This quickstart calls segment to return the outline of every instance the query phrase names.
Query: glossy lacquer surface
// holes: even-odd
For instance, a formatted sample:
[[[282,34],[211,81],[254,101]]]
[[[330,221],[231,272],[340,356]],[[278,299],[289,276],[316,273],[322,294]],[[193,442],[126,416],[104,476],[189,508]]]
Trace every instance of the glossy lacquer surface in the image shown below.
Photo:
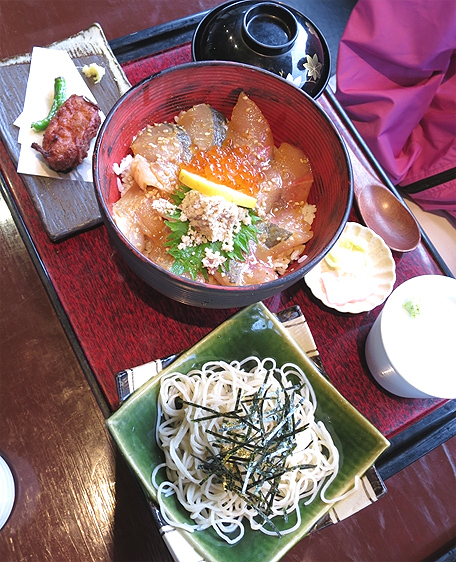
[[[192,39],[192,52],[194,60],[225,60],[241,62],[262,68],[288,79],[292,79],[295,84],[315,99],[322,93],[330,76],[331,63],[329,50],[324,36],[312,21],[298,11],[279,2],[258,2],[254,0],[240,0],[226,3],[211,11],[199,24]]]
[[[279,367],[288,362],[296,363],[303,369],[316,394],[318,405],[316,417],[325,423],[339,451],[341,460],[338,476],[328,489],[327,497],[336,497],[352,487],[356,475],[362,475],[388,445],[388,441],[358,412],[352,407],[320,373],[297,344],[264,305],[260,303],[243,309],[209,334],[162,372],[161,376],[176,372],[185,374],[211,360],[241,360],[251,355],[261,358],[273,357]],[[163,456],[155,440],[155,430],[157,419],[156,405],[160,382],[160,376],[138,391],[108,420],[108,426],[126,459],[151,497],[156,498],[156,493],[151,481],[152,470],[163,461]],[[188,538],[208,561],[229,562],[235,557],[240,562],[266,562],[279,560],[287,550],[303,537],[330,507],[318,499],[307,506],[301,505],[302,524],[299,530],[278,539],[247,528],[244,538],[235,545],[228,545],[210,530],[189,534]],[[176,519],[192,523],[173,496],[165,501],[169,510]],[[279,528],[288,528],[284,521],[276,523]]]

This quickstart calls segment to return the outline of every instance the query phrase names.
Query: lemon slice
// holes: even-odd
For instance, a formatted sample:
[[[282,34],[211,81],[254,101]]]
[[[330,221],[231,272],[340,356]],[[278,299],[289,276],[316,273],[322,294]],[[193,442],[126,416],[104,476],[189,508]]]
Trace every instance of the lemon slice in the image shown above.
[[[179,174],[179,180],[182,184],[203,194],[209,196],[220,196],[233,203],[239,206],[253,209],[256,206],[257,200],[253,197],[231,188],[224,185],[218,184],[182,168]]]

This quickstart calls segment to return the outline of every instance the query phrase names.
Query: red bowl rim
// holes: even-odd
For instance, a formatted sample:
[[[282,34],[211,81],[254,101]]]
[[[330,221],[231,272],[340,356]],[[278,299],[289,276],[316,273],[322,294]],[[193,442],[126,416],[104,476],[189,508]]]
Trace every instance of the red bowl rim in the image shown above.
[[[184,283],[191,289],[203,289],[214,293],[221,292],[225,293],[230,292],[246,293],[268,288],[271,295],[278,292],[275,287],[284,289],[284,285],[289,286],[304,276],[306,272],[318,264],[330,250],[341,234],[349,217],[353,201],[353,175],[350,157],[344,141],[339,132],[329,117],[312,97],[289,81],[266,70],[243,63],[228,61],[195,61],[164,69],[143,79],[134,85],[117,100],[108,113],[99,130],[94,148],[93,167],[93,176],[96,195],[104,221],[108,220],[111,227],[116,233],[125,246],[131,251],[135,257],[146,265],[150,265],[177,282]],[[348,201],[341,222],[333,236],[318,255],[295,270],[276,279],[265,283],[237,286],[227,286],[207,284],[180,276],[166,269],[149,259],[131,244],[116,224],[97,185],[97,171],[99,150],[104,134],[118,106],[146,84],[155,80],[166,74],[179,72],[186,69],[196,67],[236,67],[244,69],[255,74],[265,75],[270,79],[277,80],[286,86],[296,90],[307,99],[309,103],[313,104],[339,140],[347,164],[348,194]],[[305,267],[306,271],[301,271]]]

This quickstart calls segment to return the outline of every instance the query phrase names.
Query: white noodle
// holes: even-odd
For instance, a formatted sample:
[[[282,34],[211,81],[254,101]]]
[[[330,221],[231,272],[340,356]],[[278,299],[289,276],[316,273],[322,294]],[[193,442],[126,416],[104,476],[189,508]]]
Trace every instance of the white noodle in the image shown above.
[[[156,438],[165,456],[165,463],[156,467],[152,475],[162,514],[171,525],[191,531],[213,527],[220,537],[232,545],[244,536],[244,523],[267,534],[277,534],[240,495],[224,487],[213,473],[210,477],[201,467],[202,459],[208,458],[208,450],[218,451],[215,439],[208,431],[220,434],[225,430],[223,415],[195,422],[199,418],[208,417],[208,411],[192,405],[182,404],[182,400],[223,413],[234,411],[239,388],[244,400],[261,390],[268,372],[276,372],[268,380],[268,397],[265,401],[264,411],[269,411],[277,407],[280,390],[298,380],[303,385],[299,394],[294,394],[295,405],[302,400],[294,413],[296,425],[309,424],[307,428],[296,434],[296,447],[286,461],[290,470],[281,477],[279,485],[280,494],[275,495],[268,518],[283,517],[290,523],[290,527],[279,533],[286,534],[294,531],[302,524],[298,501],[305,498],[305,504],[309,504],[319,495],[322,500],[329,503],[336,500],[326,500],[325,493],[337,474],[339,462],[339,453],[323,423],[315,421],[314,416],[317,403],[314,391],[302,370],[291,362],[278,368],[273,358],[261,360],[256,357],[249,357],[240,362],[211,361],[205,364],[201,370],[194,370],[186,374],[172,373],[161,380]],[[175,493],[177,499],[189,513],[194,525],[174,522],[167,514],[163,498]],[[268,437],[277,429],[273,420],[266,420]],[[166,480],[159,484],[158,472],[166,469]],[[311,468],[290,468],[309,463]],[[262,493],[271,486],[267,482],[262,485]]]

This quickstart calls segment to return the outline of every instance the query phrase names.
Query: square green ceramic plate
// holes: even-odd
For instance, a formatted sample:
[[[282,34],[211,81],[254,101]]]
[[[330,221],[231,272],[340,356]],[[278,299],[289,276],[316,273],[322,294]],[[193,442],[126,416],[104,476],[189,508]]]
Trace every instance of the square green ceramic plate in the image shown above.
[[[170,365],[161,375],[176,371],[185,373],[194,368],[199,368],[208,360],[221,359],[228,361],[254,355],[262,358],[273,356],[279,365],[293,361],[303,369],[314,389],[318,401],[317,418],[325,423],[340,453],[341,463],[339,473],[327,492],[327,497],[334,497],[343,493],[352,487],[356,475],[362,476],[389,444],[382,434],[349,403],[339,393],[322,375],[287,331],[262,303],[244,308],[214,330]],[[160,378],[148,382],[131,396],[107,421],[107,425],[122,453],[150,497],[156,499],[155,490],[151,483],[151,475],[155,466],[163,461],[163,455],[155,440],[156,407]],[[246,528],[245,537],[236,545],[228,545],[210,529],[200,532],[186,533],[186,537],[207,562],[276,562],[295,544],[306,535],[311,528],[331,507],[318,499],[308,506],[301,506],[302,524],[297,531],[279,538]],[[173,496],[166,500],[168,510],[174,518],[190,522],[188,515],[180,506]]]

